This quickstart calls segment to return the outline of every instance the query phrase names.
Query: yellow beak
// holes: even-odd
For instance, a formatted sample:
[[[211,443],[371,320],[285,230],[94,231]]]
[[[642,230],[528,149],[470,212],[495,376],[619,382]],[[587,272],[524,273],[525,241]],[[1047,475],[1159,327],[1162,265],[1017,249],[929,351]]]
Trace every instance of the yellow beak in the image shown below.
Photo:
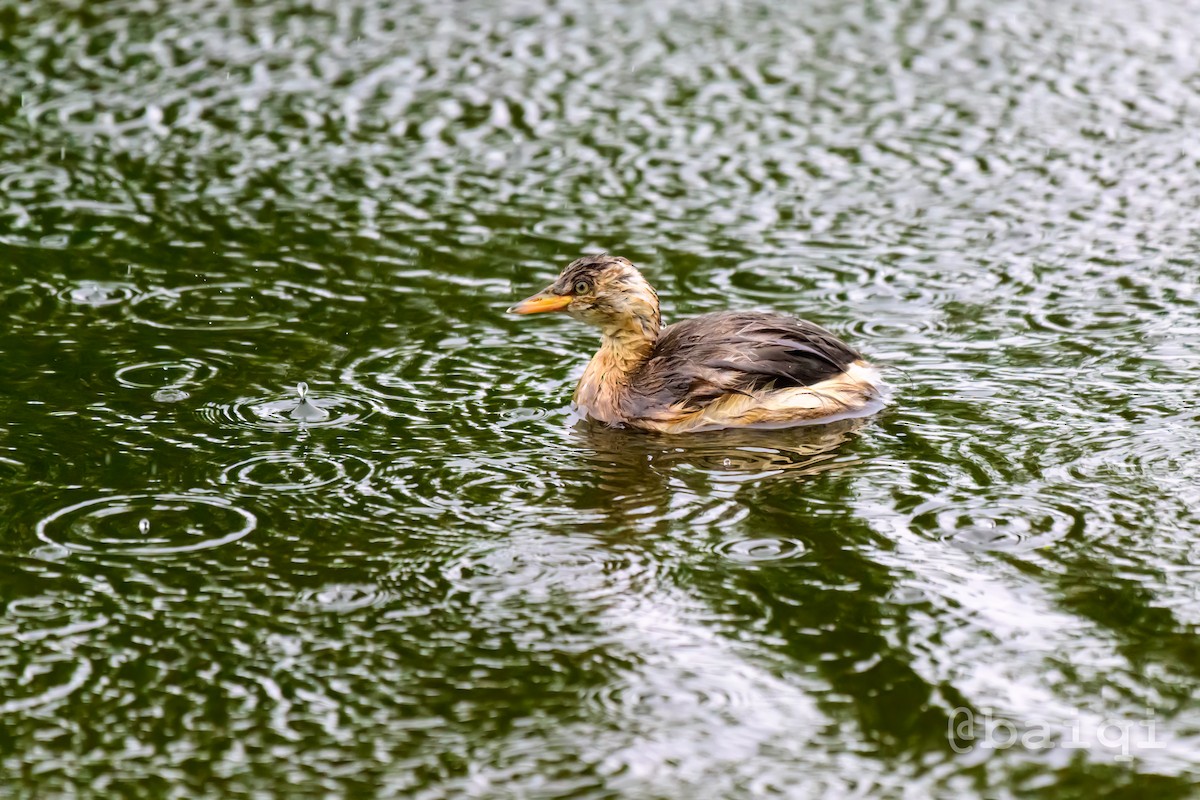
[[[524,315],[531,314],[563,311],[572,302],[573,297],[554,294],[547,289],[522,301],[511,308],[507,309],[508,313]]]

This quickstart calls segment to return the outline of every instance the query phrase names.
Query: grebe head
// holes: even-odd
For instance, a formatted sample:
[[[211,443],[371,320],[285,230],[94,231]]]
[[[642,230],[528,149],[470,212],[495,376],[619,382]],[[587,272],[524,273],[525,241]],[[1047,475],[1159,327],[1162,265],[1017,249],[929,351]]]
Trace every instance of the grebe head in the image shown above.
[[[634,265],[623,257],[601,254],[581,258],[568,265],[548,288],[508,309],[511,314],[530,314],[561,311],[610,335],[633,333],[656,339],[662,326],[657,294]]]

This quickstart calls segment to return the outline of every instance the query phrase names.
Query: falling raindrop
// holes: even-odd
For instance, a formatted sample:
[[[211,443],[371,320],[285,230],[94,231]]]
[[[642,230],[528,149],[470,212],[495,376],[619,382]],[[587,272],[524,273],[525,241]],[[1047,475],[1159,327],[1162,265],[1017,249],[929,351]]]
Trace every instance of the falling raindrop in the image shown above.
[[[138,526],[140,533],[144,536],[148,534],[150,529],[150,523],[147,518],[143,518],[139,521]]]

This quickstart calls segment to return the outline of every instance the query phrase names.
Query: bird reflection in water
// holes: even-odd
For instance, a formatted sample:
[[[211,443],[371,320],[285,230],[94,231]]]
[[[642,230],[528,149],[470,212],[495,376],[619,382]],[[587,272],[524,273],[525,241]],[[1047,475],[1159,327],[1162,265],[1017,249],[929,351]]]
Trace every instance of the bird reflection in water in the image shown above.
[[[659,515],[672,508],[678,510],[690,497],[701,505],[731,500],[742,485],[767,481],[806,481],[824,473],[853,467],[862,460],[846,447],[869,422],[871,418],[852,418],[826,424],[770,430],[758,429],[731,429],[681,436],[640,433],[612,428],[596,423],[581,422],[572,432],[582,458],[586,459],[599,480],[595,487],[606,499],[594,498],[618,514],[636,509],[634,516]]]

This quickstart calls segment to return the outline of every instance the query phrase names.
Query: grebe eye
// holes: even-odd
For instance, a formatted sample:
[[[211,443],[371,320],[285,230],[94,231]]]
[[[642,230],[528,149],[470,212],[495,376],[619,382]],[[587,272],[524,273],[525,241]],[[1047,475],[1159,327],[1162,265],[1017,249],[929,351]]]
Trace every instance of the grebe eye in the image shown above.
[[[575,283],[574,288],[574,293],[578,295],[583,294],[587,294],[591,289],[591,285],[586,280],[580,280]]]

